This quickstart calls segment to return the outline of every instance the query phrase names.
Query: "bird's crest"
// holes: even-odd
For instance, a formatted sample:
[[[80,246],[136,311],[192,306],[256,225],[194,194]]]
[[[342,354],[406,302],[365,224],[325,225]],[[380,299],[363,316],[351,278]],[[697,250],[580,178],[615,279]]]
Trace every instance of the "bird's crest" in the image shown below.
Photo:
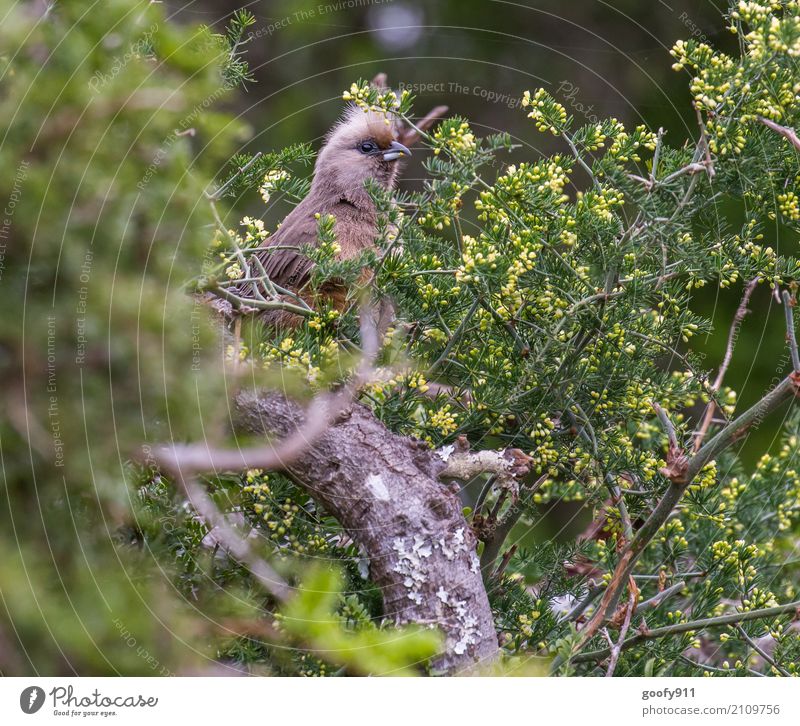
[[[397,139],[400,126],[398,119],[392,113],[374,110],[365,110],[355,105],[349,105],[337,123],[331,130],[326,138],[326,142],[342,139],[347,139],[355,141],[366,139],[373,139],[383,148],[388,147],[391,142]]]

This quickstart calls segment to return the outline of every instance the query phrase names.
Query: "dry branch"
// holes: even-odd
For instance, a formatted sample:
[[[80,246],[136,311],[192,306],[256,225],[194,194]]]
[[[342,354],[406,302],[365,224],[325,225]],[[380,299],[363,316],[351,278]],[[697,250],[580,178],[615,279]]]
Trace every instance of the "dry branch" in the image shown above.
[[[734,316],[729,332],[725,354],[716,377],[711,386],[711,390],[715,394],[719,392],[733,356],[733,352],[742,322],[749,311],[749,301],[759,281],[756,276],[747,284],[741,301]],[[695,436],[694,450],[698,451],[701,446],[704,438],[712,422],[716,404],[712,398],[706,408],[701,425]]]
[[[800,606],[800,600],[786,604],[758,610],[732,613],[720,616],[674,624],[650,630],[642,630],[624,641],[621,646],[623,650],[642,642],[672,635],[702,630],[709,627],[716,627],[736,624],[747,621],[771,618],[787,614],[792,614],[796,616]],[[571,659],[572,663],[595,661],[608,657],[611,653],[610,647],[600,650],[574,655]]]
[[[794,129],[789,127],[784,126],[764,117],[758,117],[758,120],[767,127],[785,137],[796,149],[800,150],[800,141]]]

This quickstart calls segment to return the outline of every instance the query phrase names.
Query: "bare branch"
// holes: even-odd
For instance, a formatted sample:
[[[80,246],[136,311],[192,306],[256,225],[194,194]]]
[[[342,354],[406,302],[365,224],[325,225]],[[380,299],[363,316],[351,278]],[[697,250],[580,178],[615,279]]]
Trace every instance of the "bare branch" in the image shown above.
[[[793,310],[796,303],[787,290],[783,290],[782,296],[786,320],[787,334],[787,338],[789,345],[794,373],[800,373],[800,354],[798,354],[798,347],[795,330],[794,321]]]
[[[259,151],[244,165],[237,170],[228,180],[213,192],[206,192],[206,198],[210,201],[216,201],[220,199],[236,180],[244,173],[262,156],[262,152]]]
[[[457,443],[441,449],[437,452],[441,459],[446,463],[446,467],[439,474],[440,478],[455,479],[462,481],[468,481],[481,474],[489,473],[495,475],[500,485],[509,488],[516,488],[518,479],[529,472],[532,459],[519,449],[507,449],[503,451],[484,450],[480,451],[456,450],[457,446],[464,445]]]
[[[658,417],[668,436],[669,446],[666,458],[666,466],[659,470],[663,475],[672,481],[679,482],[685,477],[688,465],[688,459],[677,437],[675,429],[669,417],[662,407],[658,403],[653,403],[653,407],[656,412]]]
[[[647,609],[655,609],[671,596],[683,590],[686,586],[685,581],[680,581],[661,591],[651,598],[638,604],[636,611],[637,613]]]
[[[787,604],[756,610],[735,613],[666,626],[650,630],[643,630],[623,642],[622,646],[623,650],[645,641],[687,632],[700,630],[711,627],[715,627],[755,620],[775,617],[789,613],[796,613],[800,607],[800,601],[795,601]],[[611,654],[610,647],[599,650],[574,655],[570,660],[575,663],[601,660]]]
[[[783,136],[798,150],[800,150],[800,141],[794,129],[789,127],[783,126],[767,118],[759,116],[758,119],[764,125]]]
[[[722,668],[717,668],[704,663],[700,663],[699,661],[695,661],[683,655],[679,655],[679,659],[689,665],[710,673],[717,673],[730,675],[730,670],[726,670]],[[765,677],[764,674],[749,668],[746,671],[751,675],[757,677]]]
[[[757,276],[747,284],[740,304],[735,314],[730,328],[724,357],[714,381],[711,386],[712,393],[717,393],[721,388],[724,378],[732,360],[733,352],[742,322],[749,311],[748,305],[753,292],[758,284]],[[696,434],[694,444],[695,453],[699,449],[706,434],[712,422],[716,405],[712,397],[705,410],[701,425]]]
[[[783,668],[751,638],[740,624],[736,625],[737,630],[742,637],[759,656],[767,663],[778,671],[782,675],[786,677],[793,677],[790,673]]]
[[[334,517],[362,548],[369,560],[370,579],[382,589],[385,619],[399,624],[411,622],[438,626],[446,635],[446,648],[435,665],[446,672],[460,671],[494,659],[498,653],[497,637],[476,554],[476,537],[464,518],[460,498],[439,480],[445,464],[425,443],[390,432],[367,407],[355,402],[317,439],[313,447],[306,448],[288,467],[288,475]],[[242,430],[284,438],[307,425],[302,408],[279,394],[240,393],[235,400],[235,424]]]
[[[189,501],[208,527],[209,531],[213,530],[215,538],[222,548],[233,558],[245,566],[264,589],[280,602],[284,602],[289,598],[292,589],[286,581],[278,575],[264,559],[255,554],[247,541],[229,523],[202,487],[193,476],[185,476],[181,468],[170,472],[183,488]]]
[[[630,626],[632,616],[636,606],[636,600],[637,592],[632,586],[630,593],[623,624],[620,630],[619,637],[617,643],[611,647],[611,656],[606,674],[606,677],[613,677],[619,657],[621,653],[625,638]]]
[[[652,403],[653,407],[660,421],[668,436],[670,447],[679,448],[679,444],[674,426],[663,408],[657,403]]]
[[[305,317],[312,317],[314,312],[309,306],[305,307],[279,299],[265,300],[254,298],[244,298],[239,296],[215,282],[210,282],[201,286],[199,291],[209,293],[228,302],[236,309],[242,312],[281,310]]]

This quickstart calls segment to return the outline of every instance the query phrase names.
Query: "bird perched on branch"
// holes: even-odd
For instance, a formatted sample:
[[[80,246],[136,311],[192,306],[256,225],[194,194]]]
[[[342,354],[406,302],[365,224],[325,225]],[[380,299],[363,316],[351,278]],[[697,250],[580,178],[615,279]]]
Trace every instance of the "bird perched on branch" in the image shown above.
[[[419,132],[429,127],[447,111],[447,107],[436,107],[414,128],[406,128],[389,113],[381,111],[366,111],[354,106],[349,108],[328,134],[316,162],[312,184],[309,193],[285,219],[274,235],[266,239],[257,255],[270,281],[275,285],[300,295],[314,308],[315,298],[322,297],[335,308],[341,310],[346,306],[348,291],[338,280],[325,281],[314,293],[307,289],[314,263],[303,253],[303,249],[319,245],[318,228],[320,216],[332,215],[336,221],[334,227],[339,249],[337,260],[353,259],[365,250],[374,246],[377,233],[377,210],[366,186],[371,181],[386,190],[394,189],[399,171],[398,161],[411,155],[409,148],[419,137]],[[267,324],[283,327],[294,327],[302,320],[297,314],[283,310],[272,310],[263,315]],[[372,83],[379,88],[385,88],[385,78],[381,73]]]

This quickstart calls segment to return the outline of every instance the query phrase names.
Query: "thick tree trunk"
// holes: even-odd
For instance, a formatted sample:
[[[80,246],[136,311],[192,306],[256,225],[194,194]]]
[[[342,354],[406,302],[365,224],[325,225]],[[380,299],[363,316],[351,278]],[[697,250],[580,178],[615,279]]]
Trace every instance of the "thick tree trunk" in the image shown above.
[[[476,538],[463,516],[460,498],[438,479],[446,463],[422,442],[392,434],[366,407],[355,403],[287,467],[290,474],[357,540],[370,560],[370,576],[383,591],[385,616],[398,624],[413,622],[437,626],[446,634],[446,648],[436,666],[448,673],[463,671],[496,658],[498,648],[496,634],[476,552]],[[304,409],[278,394],[240,393],[236,398],[236,426],[243,430],[282,439],[304,424]]]

